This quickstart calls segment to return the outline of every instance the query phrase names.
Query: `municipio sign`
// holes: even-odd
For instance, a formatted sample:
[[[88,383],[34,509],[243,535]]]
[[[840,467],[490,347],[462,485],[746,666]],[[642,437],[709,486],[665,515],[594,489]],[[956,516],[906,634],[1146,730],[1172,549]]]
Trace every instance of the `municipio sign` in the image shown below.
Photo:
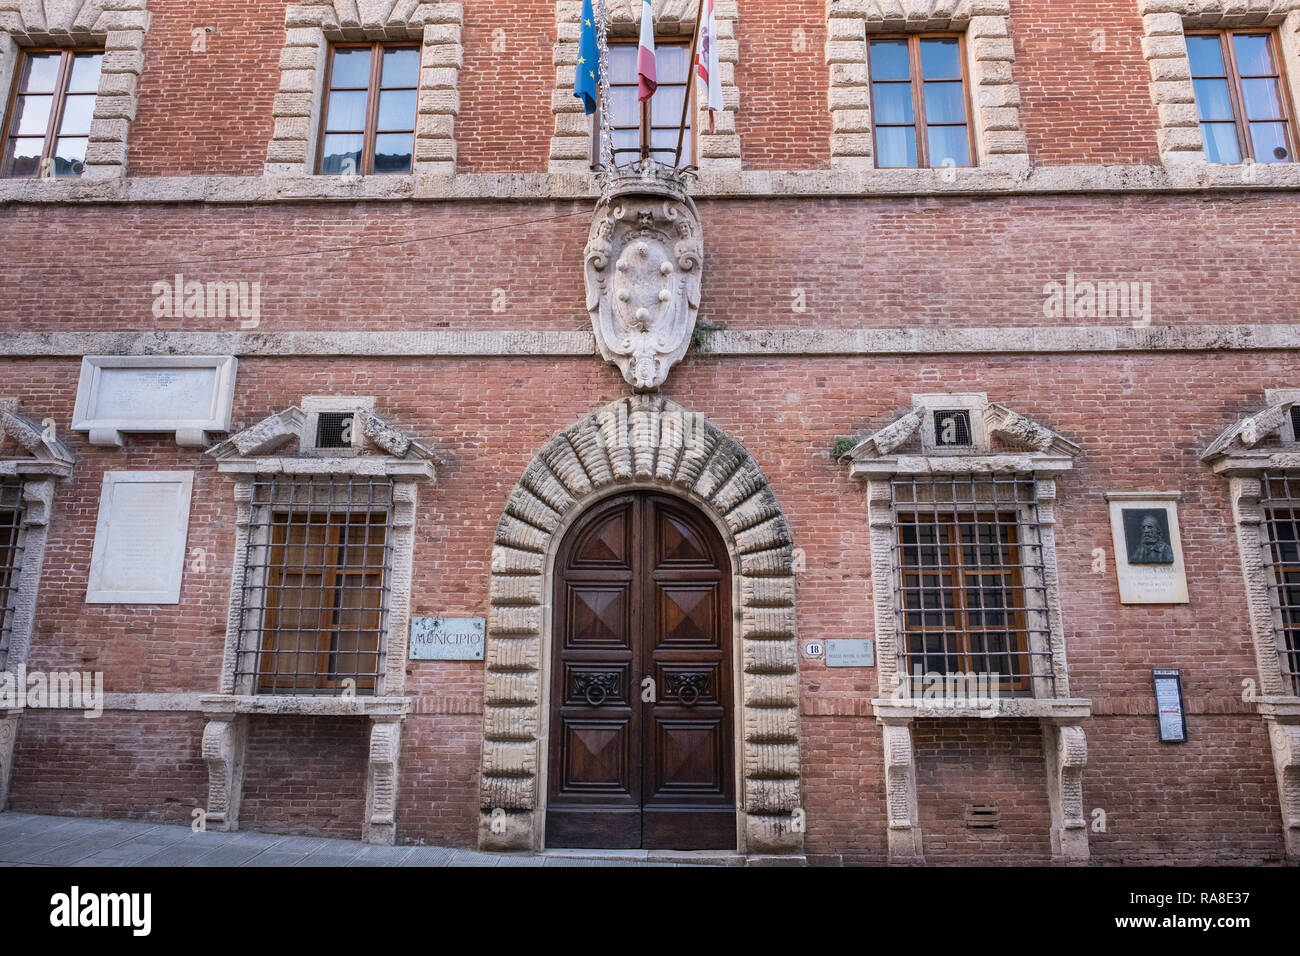
[[[485,620],[478,618],[417,618],[412,619],[409,655],[410,660],[483,660],[485,649]]]

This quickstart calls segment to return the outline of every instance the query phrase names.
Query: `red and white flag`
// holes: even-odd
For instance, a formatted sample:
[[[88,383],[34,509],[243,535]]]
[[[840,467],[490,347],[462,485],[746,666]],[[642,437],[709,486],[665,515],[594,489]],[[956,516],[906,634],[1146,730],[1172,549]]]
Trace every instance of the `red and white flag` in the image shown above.
[[[652,0],[644,0],[640,29],[640,35],[638,55],[638,101],[644,101],[650,98],[657,88],[655,38]]]
[[[702,25],[695,65],[698,78],[702,86],[701,93],[710,114],[710,131],[715,130],[715,113],[724,109],[717,42],[717,31],[715,13],[715,0],[707,0],[707,14]]]

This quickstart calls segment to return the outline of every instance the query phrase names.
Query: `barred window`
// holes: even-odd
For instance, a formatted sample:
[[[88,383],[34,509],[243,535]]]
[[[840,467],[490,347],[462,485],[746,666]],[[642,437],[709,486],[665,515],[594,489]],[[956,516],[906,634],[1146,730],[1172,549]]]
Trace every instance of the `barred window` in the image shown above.
[[[1282,670],[1293,694],[1300,695],[1300,473],[1266,474],[1261,482],[1265,534],[1266,562],[1270,569],[1269,583],[1276,627],[1281,640]]]
[[[6,668],[12,634],[18,585],[22,569],[23,546],[21,537],[22,525],[21,480],[5,478],[0,480],[0,671]]]
[[[375,693],[385,664],[391,570],[391,525],[393,482],[389,479],[336,476],[317,479],[278,477],[254,480],[236,676],[237,687],[255,686],[257,693],[308,695],[355,691],[358,695]]]
[[[927,675],[985,678],[1002,694],[1025,696],[1055,696],[1046,583],[1039,523],[1037,484],[1033,474],[1007,477],[953,476],[892,480],[897,529],[894,560],[899,666],[919,691]]]

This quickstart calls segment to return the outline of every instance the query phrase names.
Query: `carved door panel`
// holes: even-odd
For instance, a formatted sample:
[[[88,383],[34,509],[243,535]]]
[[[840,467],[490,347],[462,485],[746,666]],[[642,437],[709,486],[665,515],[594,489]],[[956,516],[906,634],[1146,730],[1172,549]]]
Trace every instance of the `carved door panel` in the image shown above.
[[[731,629],[730,577],[722,542],[714,529],[692,507],[666,496],[638,492],[613,498],[597,506],[568,533],[556,558],[547,827],[547,846],[562,847],[709,849],[735,847],[730,639]]]

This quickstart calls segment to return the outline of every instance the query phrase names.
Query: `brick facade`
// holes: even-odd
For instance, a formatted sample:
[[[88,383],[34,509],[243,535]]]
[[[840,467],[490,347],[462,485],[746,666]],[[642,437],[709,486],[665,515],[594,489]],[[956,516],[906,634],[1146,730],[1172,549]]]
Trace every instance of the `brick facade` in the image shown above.
[[[831,454],[838,438],[869,435],[906,413],[918,393],[982,393],[1081,447],[1071,469],[1056,476],[1055,545],[1071,697],[1090,701],[1082,805],[1092,863],[1277,863],[1297,853],[1266,724],[1242,687],[1259,679],[1229,487],[1199,456],[1229,424],[1265,406],[1264,389],[1296,387],[1300,244],[1293,213],[1300,180],[1292,163],[1244,180],[1223,169],[1169,170],[1142,40],[1149,0],[1010,0],[1007,20],[1026,167],[960,171],[957,180],[836,162],[836,24],[859,0],[731,1],[736,17],[739,168],[707,170],[696,191],[706,251],[700,321],[713,329],[670,374],[660,393],[736,440],[765,476],[795,548],[798,644],[875,634],[868,493]],[[517,483],[552,436],[630,393],[617,368],[600,361],[589,338],[581,266],[596,188],[580,169],[551,169],[558,28],[554,1],[418,5],[462,9],[454,171],[347,186],[285,171],[263,176],[276,129],[287,3],[151,0],[137,108],[129,129],[126,186],[0,180],[0,398],[16,399],[31,420],[50,419],[78,462],[55,488],[28,668],[103,672],[105,716],[27,709],[18,723],[8,803],[15,810],[186,822],[209,801],[201,697],[219,692],[236,543],[234,482],[210,456],[160,435],[128,434],[124,448],[97,447],[71,428],[82,355],[207,351],[238,355],[232,434],[315,395],[374,396],[376,413],[437,455],[437,480],[418,491],[410,614],[490,618],[497,526]],[[1044,735],[1036,718],[923,718],[910,725],[918,819],[926,863],[1038,864],[1054,860]],[[886,863],[891,857],[885,751],[876,668],[833,668],[801,655],[797,673],[802,851],[811,863]],[[480,834],[487,664],[407,661],[396,795],[396,841],[473,847]],[[240,827],[359,838],[377,755],[367,719],[249,714]],[[186,470],[196,473],[179,605],[86,604],[86,586],[105,471]],[[1191,603],[1143,606],[1120,603],[1105,492],[1176,491]],[[261,283],[260,324],[242,330],[236,318],[154,317],[154,284],[180,272],[188,279]],[[1045,286],[1070,276],[1151,284],[1149,327],[1124,316],[1047,317]],[[1151,667],[1183,669],[1189,742],[1159,743]],[[970,804],[998,806],[997,830],[967,828]],[[1083,348],[1051,344],[1069,329]],[[0,459],[23,454],[9,439]]]

